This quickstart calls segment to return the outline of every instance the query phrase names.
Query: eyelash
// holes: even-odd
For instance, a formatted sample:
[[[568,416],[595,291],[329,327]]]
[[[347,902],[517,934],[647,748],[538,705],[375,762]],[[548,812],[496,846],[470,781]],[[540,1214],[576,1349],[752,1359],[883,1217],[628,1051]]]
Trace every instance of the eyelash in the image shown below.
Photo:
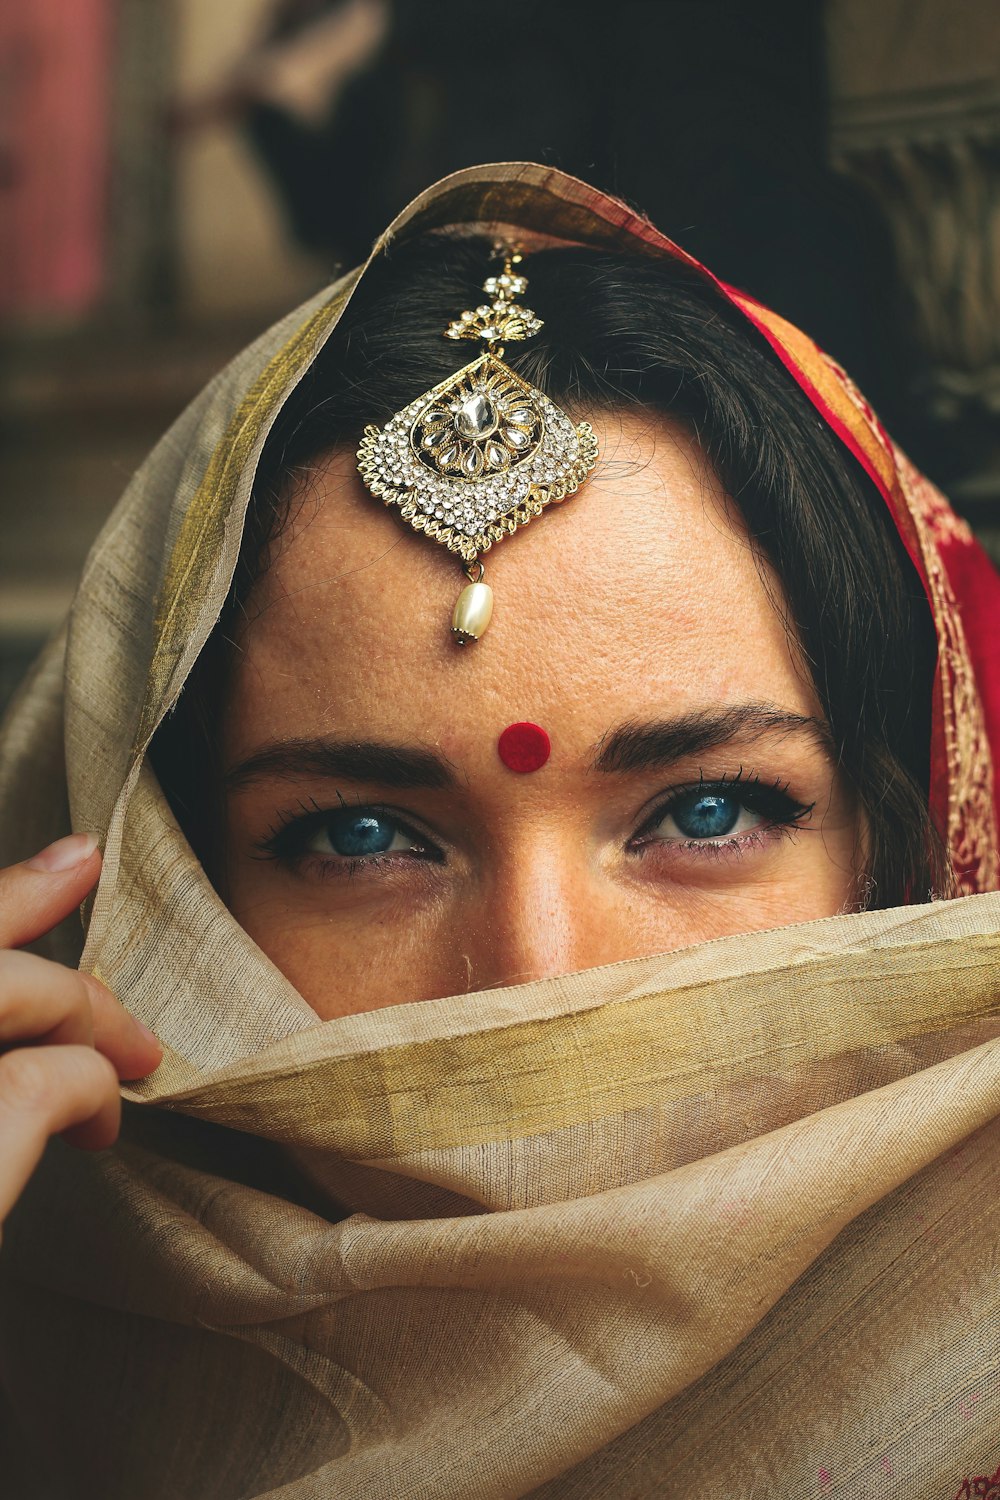
[[[736,776],[697,781],[674,789],[650,813],[628,843],[628,850],[642,857],[652,850],[680,849],[686,854],[704,858],[739,857],[772,839],[790,836],[812,813],[815,803],[804,804],[789,795],[787,782],[762,783],[758,775],[746,773],[742,766]],[[357,799],[357,810],[391,820],[400,834],[411,839],[418,849],[335,859],[309,851],[306,846],[312,834],[322,829],[336,809],[322,806],[312,798],[293,809],[279,812],[277,821],[255,846],[257,858],[272,859],[296,869],[310,862],[323,876],[350,879],[359,874],[385,873],[401,859],[441,863],[444,857],[425,836],[390,807]],[[712,839],[661,840],[652,836],[658,826],[691,794],[731,796],[738,787],[741,806],[766,820],[758,827],[744,833]],[[355,806],[338,791],[339,808]]]
[[[423,847],[419,852],[407,851],[402,857],[435,863],[441,863],[441,856],[430,841],[388,805],[363,801],[360,797],[354,803],[337,791],[338,808],[324,807],[311,797],[307,803],[299,802],[296,809],[279,811],[276,822],[265,837],[255,843],[255,858],[273,860],[295,869],[311,862],[323,876],[349,879],[360,873],[379,873],[394,865],[401,857],[400,853],[333,858],[310,852],[306,846],[310,837],[324,827],[333,812],[353,806],[359,811],[391,820],[399,832]]]
[[[652,838],[653,831],[691,794],[732,796],[734,789],[740,789],[739,801],[743,808],[759,815],[766,820],[759,826],[743,834],[728,835],[715,839],[687,839],[673,842],[673,849],[704,858],[738,857],[772,839],[790,837],[813,812],[816,803],[802,803],[789,794],[788,785],[779,779],[772,783],[763,783],[757,773],[747,773],[742,766],[735,776],[705,780],[702,776],[695,782],[672,790],[645,820],[629,844],[635,853],[642,855],[653,849],[667,850],[669,841]]]

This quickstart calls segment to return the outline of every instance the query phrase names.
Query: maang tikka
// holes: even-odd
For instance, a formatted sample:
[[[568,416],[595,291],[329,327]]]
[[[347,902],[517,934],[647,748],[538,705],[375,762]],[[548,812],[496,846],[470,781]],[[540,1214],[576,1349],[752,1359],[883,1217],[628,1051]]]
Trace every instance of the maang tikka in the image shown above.
[[[487,348],[473,361],[402,409],[383,427],[367,426],[357,455],[360,477],[373,495],[396,508],[410,526],[460,557],[468,582],[459,595],[452,617],[452,636],[460,646],[479,639],[491,622],[494,594],[484,580],[483,553],[542,513],[544,508],[573,494],[592,471],[598,458],[597,441],[589,422],[575,423],[550,400],[503,363],[504,343],[529,339],[542,328],[542,321],[528,308],[517,303],[528,285],[525,276],[515,269],[523,261],[519,251],[498,249],[503,258],[503,271],[487,278],[482,289],[492,301],[462,313],[443,333],[448,339],[479,339]]]

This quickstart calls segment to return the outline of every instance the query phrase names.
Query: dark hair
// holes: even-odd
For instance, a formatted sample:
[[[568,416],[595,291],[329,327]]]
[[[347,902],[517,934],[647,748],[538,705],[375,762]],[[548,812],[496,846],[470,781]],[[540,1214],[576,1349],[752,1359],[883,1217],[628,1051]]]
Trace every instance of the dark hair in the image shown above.
[[[778,576],[844,772],[855,788],[870,823],[868,902],[882,906],[927,899],[950,889],[947,861],[928,814],[931,691],[937,643],[926,598],[880,495],[759,336],[704,277],[682,263],[567,248],[541,251],[527,258],[531,302],[545,320],[540,336],[506,350],[509,365],[561,404],[586,411],[641,406],[688,424],[745,520],[752,542]],[[321,455],[339,443],[356,444],[367,422],[383,423],[418,394],[454,372],[468,356],[440,336],[452,316],[479,301],[488,252],[486,242],[430,235],[383,253],[362,281],[334,334],[280,413],[261,455],[237,569],[219,623],[174,712],[156,735],[152,758],[165,790],[198,854],[209,857],[218,787],[211,773],[217,715],[240,614],[279,537],[302,478]]]

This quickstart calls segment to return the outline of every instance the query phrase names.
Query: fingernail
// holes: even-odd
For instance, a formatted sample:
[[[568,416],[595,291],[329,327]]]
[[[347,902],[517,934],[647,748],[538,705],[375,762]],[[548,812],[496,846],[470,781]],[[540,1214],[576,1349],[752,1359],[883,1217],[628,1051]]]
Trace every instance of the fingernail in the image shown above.
[[[162,1044],[156,1033],[139,1020],[133,1015],[132,1020],[137,1029],[141,1032],[146,1039],[153,1043],[162,1050]]]
[[[26,862],[28,867],[49,873],[64,872],[83,863],[92,856],[98,844],[97,835],[90,833],[79,833],[62,838],[52,843]]]

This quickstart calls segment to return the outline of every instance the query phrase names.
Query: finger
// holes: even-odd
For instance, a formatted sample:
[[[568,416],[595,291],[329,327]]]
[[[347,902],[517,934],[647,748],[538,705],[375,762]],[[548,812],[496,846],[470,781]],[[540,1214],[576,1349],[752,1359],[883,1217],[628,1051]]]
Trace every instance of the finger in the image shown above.
[[[0,948],[20,947],[44,934],[78,907],[97,879],[101,866],[96,837],[90,834],[74,834],[53,843],[25,862],[0,870]]]
[[[76,1142],[97,1150],[110,1145],[116,1137],[120,1121],[120,1100],[114,1071],[107,1059],[89,1047],[62,1046],[19,1048],[0,1055],[0,1220],[4,1217],[18,1197],[39,1159],[50,1135],[74,1127]]]
[[[162,1047],[154,1035],[126,1012],[110,991],[94,977],[34,955],[13,950],[0,953],[0,1052],[6,1047],[29,1044],[92,1045],[109,1058],[121,1079],[137,1079],[153,1071],[162,1059]]]
[[[154,1071],[162,1061],[163,1049],[155,1034],[128,1013],[113,994],[97,979],[85,973],[78,973],[77,977],[85,984],[89,996],[94,1046],[109,1059],[122,1080],[139,1079]]]
[[[94,1035],[90,993],[83,977],[78,971],[28,953],[10,950],[0,952],[0,1051],[15,1044],[36,1043],[93,1045]]]

